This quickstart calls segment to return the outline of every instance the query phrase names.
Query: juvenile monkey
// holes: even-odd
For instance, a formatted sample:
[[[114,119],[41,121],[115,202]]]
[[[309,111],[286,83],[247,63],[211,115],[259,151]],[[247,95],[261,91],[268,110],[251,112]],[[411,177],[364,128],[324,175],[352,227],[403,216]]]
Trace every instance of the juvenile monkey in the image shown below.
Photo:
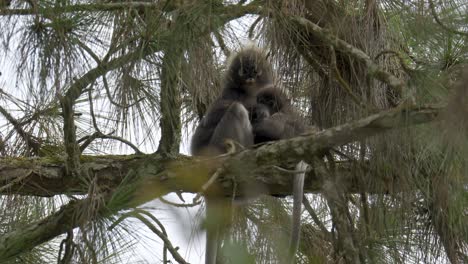
[[[254,144],[283,139],[292,138],[305,132],[307,128],[303,119],[291,104],[286,94],[279,89],[274,87],[268,87],[261,90],[257,95],[257,104],[252,107],[251,120],[253,128],[254,138]]]
[[[227,152],[224,143],[227,138],[236,141],[245,147],[250,147],[254,142],[254,137],[248,111],[252,106],[256,104],[256,97],[259,90],[272,84],[272,70],[270,65],[267,61],[265,54],[261,50],[254,48],[247,48],[242,50],[233,57],[228,65],[227,71],[224,77],[223,89],[221,94],[212,104],[198,126],[192,138],[191,147],[191,151],[193,155],[201,155],[210,156],[217,155]],[[219,237],[222,230],[221,221],[217,220],[220,213],[224,207],[229,206],[229,202],[222,198],[216,198],[210,199],[209,196],[206,200],[206,220],[215,219],[212,223],[207,225],[205,264],[216,264]]]
[[[253,126],[254,140],[255,144],[283,139],[291,138],[303,133],[306,131],[305,122],[290,103],[288,97],[280,90],[274,87],[270,87],[261,90],[257,95],[257,104],[251,109],[251,121]],[[290,246],[288,254],[288,262],[293,263],[294,257],[299,245],[300,235],[301,215],[301,211],[305,173],[308,166],[305,162],[301,161],[295,167],[296,172],[294,179],[293,186],[293,209]]]

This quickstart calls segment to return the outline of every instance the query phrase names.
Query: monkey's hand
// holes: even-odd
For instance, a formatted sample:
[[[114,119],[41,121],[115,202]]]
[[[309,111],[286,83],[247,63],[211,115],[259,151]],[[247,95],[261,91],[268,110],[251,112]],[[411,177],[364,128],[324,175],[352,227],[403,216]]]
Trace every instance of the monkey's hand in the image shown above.
[[[253,133],[261,142],[277,140],[285,138],[285,128],[287,127],[286,116],[280,113],[276,113],[256,123],[253,123]]]
[[[269,108],[265,105],[261,104],[257,104],[250,109],[250,119],[252,124],[258,123],[270,117],[270,113]]]
[[[238,142],[235,141],[231,139],[226,139],[225,138],[224,143],[226,147],[226,154],[232,154],[241,151],[245,149],[245,147]]]

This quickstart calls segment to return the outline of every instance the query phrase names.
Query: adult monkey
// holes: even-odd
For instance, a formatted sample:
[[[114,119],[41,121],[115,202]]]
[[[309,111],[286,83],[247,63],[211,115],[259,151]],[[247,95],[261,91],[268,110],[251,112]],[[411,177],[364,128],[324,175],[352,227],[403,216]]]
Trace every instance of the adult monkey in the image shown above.
[[[191,147],[191,154],[198,155],[212,156],[221,154],[226,152],[225,140],[230,139],[235,141],[246,147],[250,147],[254,142],[254,137],[248,111],[257,103],[257,95],[258,91],[267,86],[271,86],[273,81],[271,65],[267,61],[266,56],[261,50],[251,47],[242,50],[232,57],[225,75],[222,93],[212,104],[198,126],[192,138]],[[215,221],[207,225],[205,264],[216,264],[219,235],[221,227],[221,221],[217,220],[223,205],[227,207],[227,203],[222,203],[223,198],[215,199],[207,199],[206,200],[206,220],[215,219]]]
[[[308,130],[303,119],[290,103],[288,97],[280,90],[274,87],[270,87],[261,90],[257,95],[257,104],[251,109],[251,120],[253,128],[254,138],[254,143],[256,144],[295,137],[303,133]],[[293,186],[293,209],[291,231],[290,245],[288,255],[288,263],[293,263],[295,255],[299,245],[300,237],[300,233],[303,190],[305,176],[305,172],[308,166],[305,162],[301,161],[295,167],[296,172],[294,179]]]
[[[217,155],[227,152],[224,143],[226,139],[231,139],[236,141],[242,145],[247,147],[252,145],[254,141],[253,136],[252,129],[247,108],[250,109],[257,103],[257,96],[258,91],[267,86],[271,86],[273,81],[271,65],[266,61],[266,55],[260,50],[252,47],[246,48],[237,53],[230,61],[227,72],[224,77],[223,89],[221,95],[211,105],[196,130],[192,138],[191,149],[192,154],[210,156]]]

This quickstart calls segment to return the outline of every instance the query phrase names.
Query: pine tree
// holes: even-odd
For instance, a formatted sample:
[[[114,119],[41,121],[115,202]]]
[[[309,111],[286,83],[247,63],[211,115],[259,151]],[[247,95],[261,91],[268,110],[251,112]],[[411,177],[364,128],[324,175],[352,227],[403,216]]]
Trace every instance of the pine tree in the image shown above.
[[[188,253],[175,245],[160,218],[172,217],[175,225],[180,220],[172,214],[158,212],[163,206],[193,208],[200,211],[192,220],[198,224],[181,232],[196,232],[210,221],[203,221],[203,195],[214,188],[222,196],[242,196],[246,185],[263,194],[260,198],[234,207],[228,235],[223,238],[221,257],[231,263],[281,263],[288,240],[291,205],[291,170],[300,159],[312,164],[306,180],[300,247],[296,257],[296,263],[468,263],[468,158],[468,28],[467,3],[458,0],[320,1],[297,0],[270,1],[266,0],[238,1],[204,0],[151,1],[15,0],[0,2],[0,35],[2,47],[0,65],[0,263],[123,263],[145,259],[133,250],[137,247],[159,245],[140,238],[147,235],[163,245],[152,250],[160,262],[188,263]],[[237,147],[228,155],[210,158],[191,157],[183,154],[192,131],[220,91],[225,62],[231,54],[247,43],[246,38],[266,50],[276,73],[276,85],[286,91],[307,121],[320,129],[295,138],[247,149]],[[162,196],[175,192],[182,200],[178,202],[168,201]],[[192,193],[193,202],[184,200],[181,193]]]

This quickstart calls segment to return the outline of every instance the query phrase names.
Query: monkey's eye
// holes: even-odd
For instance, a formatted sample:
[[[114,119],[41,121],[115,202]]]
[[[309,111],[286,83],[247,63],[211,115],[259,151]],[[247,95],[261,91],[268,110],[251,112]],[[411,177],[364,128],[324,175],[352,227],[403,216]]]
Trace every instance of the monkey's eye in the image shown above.
[[[240,77],[247,76],[249,74],[248,69],[244,68],[240,68],[242,69],[239,69],[238,74]]]

